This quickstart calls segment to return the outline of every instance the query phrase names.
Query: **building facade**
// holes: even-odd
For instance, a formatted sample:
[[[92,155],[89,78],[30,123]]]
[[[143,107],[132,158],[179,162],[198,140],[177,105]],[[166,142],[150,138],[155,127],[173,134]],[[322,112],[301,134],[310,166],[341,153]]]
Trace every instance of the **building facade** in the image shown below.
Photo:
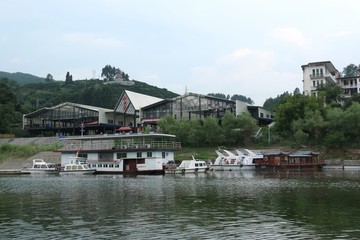
[[[335,83],[337,83],[337,78],[341,77],[339,72],[330,61],[323,61],[321,62],[314,62],[303,65],[301,67],[303,71],[303,94],[309,96],[318,96],[318,90],[317,92],[318,87],[325,84],[330,82]]]
[[[175,119],[180,120],[204,119],[204,118],[209,116],[221,118],[227,110],[235,114],[236,108],[235,101],[204,95],[192,93],[186,93],[185,95],[179,96],[172,99],[169,99],[157,102],[157,103],[146,106],[142,108],[142,119],[143,123],[148,122],[152,120],[155,121],[163,117],[170,115],[175,117]]]
[[[23,129],[28,131],[33,135],[79,135],[86,134],[88,135],[104,133],[111,131],[112,132],[118,127],[121,120],[120,115],[115,115],[114,111],[115,110],[74,103],[67,102],[48,108],[43,108],[28,114],[23,115]]]
[[[346,77],[342,77],[341,74],[334,66],[330,61],[323,61],[321,62],[314,62],[301,66],[303,71],[303,94],[310,96],[317,96],[318,94],[317,90],[319,86],[330,82],[338,84],[342,89],[342,97],[346,98],[350,97],[356,94],[360,93],[360,76],[359,71],[356,76]]]
[[[125,90],[120,96],[118,101],[114,109],[106,109],[80,104],[66,102],[50,108],[45,108],[23,115],[23,129],[27,130],[33,135],[94,135],[104,133],[115,133],[121,131],[124,127],[130,131],[137,132],[141,132],[143,127],[148,124],[153,125],[160,119],[167,116],[173,116],[178,120],[202,120],[206,117],[211,117],[222,118],[227,111],[237,116],[244,112],[248,112],[257,120],[259,125],[267,125],[273,121],[272,112],[264,108],[250,105],[240,101],[236,101],[198,94],[193,93],[189,93],[170,99],[162,99],[146,95]]]

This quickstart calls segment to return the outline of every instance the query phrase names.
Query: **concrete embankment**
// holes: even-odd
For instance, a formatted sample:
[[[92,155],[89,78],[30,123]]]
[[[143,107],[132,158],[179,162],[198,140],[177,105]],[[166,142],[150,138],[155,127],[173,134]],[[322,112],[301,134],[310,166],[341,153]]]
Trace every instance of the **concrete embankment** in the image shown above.
[[[47,162],[60,163],[61,155],[57,152],[48,151],[44,151],[46,152],[41,152],[35,155],[28,158],[10,158],[0,162],[0,173],[5,172],[18,171],[23,168],[32,166],[32,160],[38,158],[44,159]],[[58,143],[60,139],[53,137],[39,137],[35,138],[24,138],[4,139],[0,139],[0,144],[5,144],[7,143],[17,145],[26,145],[33,144],[43,146]]]
[[[332,160],[325,160],[326,167],[325,165],[324,168],[325,169],[341,169],[345,170],[350,169],[360,169],[360,160],[339,160],[336,159]]]

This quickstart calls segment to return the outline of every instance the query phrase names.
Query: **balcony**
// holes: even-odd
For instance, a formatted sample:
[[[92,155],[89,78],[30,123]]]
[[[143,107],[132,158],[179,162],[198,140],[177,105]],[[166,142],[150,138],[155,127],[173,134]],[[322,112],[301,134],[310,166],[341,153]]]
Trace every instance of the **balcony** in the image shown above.
[[[318,79],[326,77],[325,76],[324,74],[317,74],[313,75],[315,74],[310,74],[310,78],[313,79]]]

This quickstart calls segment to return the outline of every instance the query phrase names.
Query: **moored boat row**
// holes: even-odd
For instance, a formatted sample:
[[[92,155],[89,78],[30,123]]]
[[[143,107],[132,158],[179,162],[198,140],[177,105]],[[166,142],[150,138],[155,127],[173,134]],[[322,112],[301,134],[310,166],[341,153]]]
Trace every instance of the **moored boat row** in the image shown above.
[[[56,151],[61,153],[61,165],[57,166],[51,163],[47,163],[41,159],[34,159],[32,168],[23,169],[23,173],[45,173],[78,174],[108,173],[113,174],[153,174],[176,173],[201,173],[209,170],[220,171],[237,171],[261,169],[286,169],[290,168],[295,169],[321,169],[324,164],[320,159],[319,153],[308,151],[302,151],[291,153],[280,151],[254,151],[247,149],[237,149],[232,151],[224,149],[216,150],[217,156],[214,162],[209,163],[205,161],[196,159],[184,160],[177,166],[174,159],[174,151],[181,149],[181,144],[175,141],[175,135],[153,133],[145,134],[119,134],[73,137],[64,138],[64,147]]]
[[[318,152],[308,151],[298,151],[293,153],[277,150],[269,150],[258,153],[252,151],[247,149],[241,150],[243,151],[237,150],[233,151],[223,150],[216,150],[218,157],[216,158],[212,167],[215,171],[238,170],[272,169],[278,169],[276,170],[287,169],[294,169],[298,170],[303,169],[316,169],[314,170],[322,169],[325,164],[323,160],[321,160]]]

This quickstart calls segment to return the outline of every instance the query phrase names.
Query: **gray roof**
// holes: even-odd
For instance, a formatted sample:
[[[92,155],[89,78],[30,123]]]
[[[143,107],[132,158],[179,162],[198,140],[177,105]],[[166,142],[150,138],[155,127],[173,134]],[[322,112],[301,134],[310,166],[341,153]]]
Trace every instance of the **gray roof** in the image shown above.
[[[129,98],[131,102],[136,110],[140,110],[141,108],[158,102],[163,100],[163,99],[147,95],[134,92],[127,90],[125,90],[125,92]]]

